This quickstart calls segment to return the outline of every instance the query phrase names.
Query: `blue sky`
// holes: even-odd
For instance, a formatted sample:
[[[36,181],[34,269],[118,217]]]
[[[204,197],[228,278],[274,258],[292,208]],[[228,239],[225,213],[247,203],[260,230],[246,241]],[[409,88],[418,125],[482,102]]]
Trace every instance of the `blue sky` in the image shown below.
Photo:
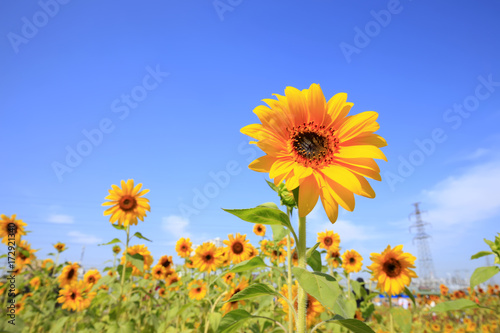
[[[382,182],[370,181],[377,195],[376,199],[357,198],[354,213],[342,211],[336,224],[331,226],[319,204],[308,221],[308,245],[315,244],[316,232],[329,229],[340,233],[342,250],[357,249],[369,264],[369,252],[380,252],[388,245],[404,244],[404,249],[418,255],[409,230],[413,202],[420,202],[424,220],[433,224],[428,230],[434,263],[438,276],[470,275],[474,268],[486,264],[485,258],[470,262],[470,255],[487,248],[482,238],[492,239],[499,230],[500,201],[496,193],[500,185],[500,66],[498,1],[379,1],[363,2],[311,1],[164,1],[105,3],[94,1],[43,0],[39,2],[3,2],[0,11],[0,91],[0,152],[3,158],[0,168],[0,213],[24,219],[32,233],[26,236],[43,259],[58,240],[69,246],[62,259],[77,261],[85,245],[84,266],[102,268],[112,256],[110,248],[96,245],[121,236],[103,215],[102,203],[111,185],[130,178],[150,189],[151,212],[144,222],[133,228],[154,241],[147,244],[156,261],[163,254],[175,255],[173,243],[181,236],[190,236],[196,243],[237,232],[246,233],[255,245],[259,238],[251,234],[252,226],[224,212],[220,208],[246,208],[277,199],[265,183],[266,175],[250,171],[246,165],[261,154],[239,130],[245,125],[259,122],[251,111],[274,93],[283,94],[286,85],[304,89],[317,82],[328,99],[337,92],[346,92],[354,114],[370,110],[379,112],[380,133],[389,143],[383,150],[389,162],[380,162]],[[232,173],[215,188],[213,178],[228,170]],[[198,194],[211,186],[214,193],[203,201]]]

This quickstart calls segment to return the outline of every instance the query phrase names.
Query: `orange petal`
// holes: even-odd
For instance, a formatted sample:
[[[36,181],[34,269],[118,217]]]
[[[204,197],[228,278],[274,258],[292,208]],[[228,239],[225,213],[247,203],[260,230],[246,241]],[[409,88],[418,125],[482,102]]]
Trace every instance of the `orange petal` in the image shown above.
[[[302,182],[299,187],[299,200],[298,204],[299,214],[300,217],[304,217],[308,215],[312,210],[315,206],[318,200],[319,194],[319,188],[315,178],[312,174]]]

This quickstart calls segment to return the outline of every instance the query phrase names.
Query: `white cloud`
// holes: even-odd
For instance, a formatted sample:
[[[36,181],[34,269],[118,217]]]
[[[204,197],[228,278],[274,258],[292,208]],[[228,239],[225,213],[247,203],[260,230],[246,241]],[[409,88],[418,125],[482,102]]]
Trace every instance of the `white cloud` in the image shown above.
[[[162,223],[162,229],[177,239],[183,237],[188,238],[186,237],[191,237],[191,234],[186,230],[189,225],[189,220],[183,217],[175,215],[171,215],[163,218]]]
[[[434,186],[431,190],[423,192],[425,202],[430,206],[435,206],[428,211],[427,219],[436,227],[442,227],[446,228],[454,225],[463,224],[469,224],[497,216],[500,212],[500,201],[498,198],[498,190],[500,187],[500,162],[481,164],[468,170],[460,176],[453,176],[448,178]]]
[[[70,242],[80,244],[92,244],[101,243],[102,239],[99,238],[92,235],[88,235],[80,232],[78,231],[72,231],[68,233],[68,236],[72,238]]]
[[[74,217],[69,215],[59,214],[50,214],[46,221],[51,223],[60,224],[73,224],[74,222]]]

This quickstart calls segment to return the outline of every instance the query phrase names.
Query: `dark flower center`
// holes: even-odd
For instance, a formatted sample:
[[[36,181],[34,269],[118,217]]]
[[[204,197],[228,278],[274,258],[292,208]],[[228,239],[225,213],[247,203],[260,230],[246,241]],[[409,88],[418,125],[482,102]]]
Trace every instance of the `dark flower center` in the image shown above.
[[[333,244],[333,241],[331,237],[325,237],[324,240],[325,245],[329,246]]]
[[[356,261],[354,257],[352,257],[349,259],[349,263],[351,264],[354,264]]]
[[[88,278],[88,282],[92,284],[96,283],[94,282],[96,281],[94,276],[92,276]]]
[[[119,204],[120,208],[125,211],[129,211],[134,209],[137,205],[136,199],[133,197],[129,195],[125,195],[120,199]]]
[[[241,242],[238,242],[234,243],[232,247],[233,253],[237,254],[237,255],[242,253],[243,251],[243,244]]]
[[[400,275],[402,270],[402,268],[401,263],[397,260],[393,258],[389,258],[383,265],[383,271],[390,277],[396,277]]]
[[[162,262],[162,266],[166,268],[169,268],[171,264],[171,261],[168,259],[166,259]]]
[[[205,255],[205,261],[208,262],[212,260],[213,258],[214,257],[210,254],[206,254],[208,255]]]
[[[292,257],[294,260],[298,260],[298,254],[295,250],[292,256]]]
[[[73,291],[70,296],[71,299],[74,300],[76,299],[76,295]]]
[[[314,132],[299,132],[294,136],[292,140],[293,146],[296,152],[301,156],[309,160],[318,160],[324,158],[327,154],[329,150],[328,146],[328,142],[327,138],[318,134]]]
[[[72,279],[75,274],[75,271],[72,267],[72,270],[71,268],[67,275],[67,279],[69,280]]]
[[[199,293],[201,292],[201,287],[197,287],[199,288],[196,288],[196,292]]]

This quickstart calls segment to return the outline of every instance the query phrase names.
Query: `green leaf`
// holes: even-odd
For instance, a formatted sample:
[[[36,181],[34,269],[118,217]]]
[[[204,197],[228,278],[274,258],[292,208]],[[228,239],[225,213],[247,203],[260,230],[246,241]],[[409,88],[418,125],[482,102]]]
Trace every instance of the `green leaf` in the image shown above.
[[[268,225],[282,225],[288,227],[291,231],[292,227],[287,215],[282,211],[276,208],[272,208],[261,205],[257,207],[248,209],[223,209],[223,210],[236,216],[245,221],[253,223],[258,223]]]
[[[356,319],[345,319],[341,316],[340,315],[336,315],[331,319],[327,321],[331,321],[336,324],[344,327],[355,333],[375,333],[369,326],[362,322]]]
[[[122,226],[123,225],[118,225],[112,224],[113,227],[118,230],[126,230],[126,227]]]
[[[240,291],[236,294],[231,297],[227,302],[233,302],[247,299],[260,296],[282,296],[277,292],[270,286],[266,284],[260,283],[255,283]]]
[[[434,307],[433,306],[432,311],[437,312],[441,312],[457,310],[461,310],[473,308],[479,308],[480,306],[473,301],[472,300],[464,299],[460,299],[458,300],[450,301],[439,303]]]
[[[361,285],[358,281],[354,280],[351,280],[349,281],[351,285],[353,291],[356,296],[356,299],[358,299],[363,296],[361,294],[361,289],[362,289]]]
[[[317,272],[321,272],[322,265],[321,260],[321,254],[316,250],[314,250],[308,258],[307,256],[307,263],[313,270]]]
[[[403,292],[410,298],[412,302],[414,307],[418,306],[416,305],[416,301],[413,294],[412,293],[406,286]]]
[[[50,330],[55,333],[62,332],[63,327],[69,318],[70,317],[64,316],[62,317],[60,317],[51,328]]]
[[[7,254],[4,254],[0,256],[0,259],[8,257],[7,256]]]
[[[220,324],[222,318],[222,314],[217,312],[211,312],[209,315],[209,319],[210,327],[212,328],[213,332],[216,332]]]
[[[132,263],[132,265],[136,267],[141,273],[144,271],[144,258],[141,254],[137,253],[133,255],[131,255],[128,253],[126,253],[127,259],[127,261]]]
[[[143,236],[140,232],[136,232],[132,237],[134,237],[134,236],[140,239],[146,240],[147,241],[152,242],[151,240]]]
[[[409,333],[411,332],[412,322],[412,316],[411,312],[402,308],[394,307],[391,311],[393,315],[393,318],[402,333]]]
[[[246,311],[242,309],[237,309],[227,313],[221,320],[218,328],[217,333],[228,333],[233,332],[240,328],[245,322],[245,321],[251,317],[251,314]]]
[[[274,242],[278,242],[282,240],[289,232],[284,226],[280,225],[271,225],[271,227],[273,231],[273,238]]]
[[[279,189],[276,185],[275,186],[273,182],[268,182],[270,181],[266,180],[267,183],[271,188],[272,189],[276,192],[280,191],[279,190]]]
[[[261,257],[257,256],[253,258],[234,265],[233,268],[228,272],[239,273],[255,269],[256,268],[263,267],[267,267],[267,266],[264,261]]]
[[[306,254],[306,258],[308,258],[314,253],[318,246],[319,246],[320,242],[317,242],[314,246],[308,249],[307,248]]]
[[[341,290],[336,280],[332,276],[318,272],[311,273],[305,269],[293,266],[292,271],[299,283],[306,292],[315,298],[324,306],[334,312],[335,303],[337,299],[341,294]]]
[[[121,240],[117,238],[116,238],[111,241],[107,243],[98,244],[98,246],[110,245],[113,244],[117,243],[121,243],[123,244]]]
[[[495,275],[500,271],[500,268],[496,266],[490,266],[486,267],[480,267],[475,270],[472,275],[470,279],[470,283],[471,291],[476,286],[484,282],[485,282]]]
[[[476,255],[471,256],[471,259],[475,259],[485,256],[489,255],[494,254],[493,252],[489,251],[481,251],[475,254]]]

